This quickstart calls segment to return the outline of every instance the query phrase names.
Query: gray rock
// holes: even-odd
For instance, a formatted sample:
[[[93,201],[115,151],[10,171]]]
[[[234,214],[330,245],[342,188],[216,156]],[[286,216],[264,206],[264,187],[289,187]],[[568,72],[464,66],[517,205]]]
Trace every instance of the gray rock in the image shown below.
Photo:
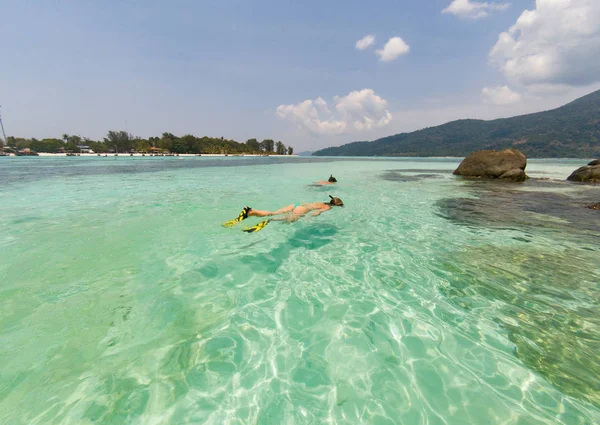
[[[500,178],[504,180],[523,181],[529,177],[524,172],[527,162],[526,157],[519,151],[515,149],[508,149],[503,151],[487,150],[478,151],[471,154],[465,158],[454,172],[455,175],[459,175],[467,177]]]
[[[592,183],[600,183],[600,165],[595,165],[593,166],[585,166],[578,168],[566,179],[570,181]]]
[[[600,165],[600,159],[595,159],[597,160],[594,160],[587,164],[589,166],[591,166]]]

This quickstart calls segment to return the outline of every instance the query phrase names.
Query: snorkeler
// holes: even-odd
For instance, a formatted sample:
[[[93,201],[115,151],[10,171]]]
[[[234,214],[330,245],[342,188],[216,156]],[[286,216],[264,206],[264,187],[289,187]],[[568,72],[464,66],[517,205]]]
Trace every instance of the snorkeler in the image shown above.
[[[309,213],[312,216],[317,216],[324,212],[329,210],[334,206],[344,206],[342,199],[328,195],[331,199],[328,203],[317,202],[298,204],[292,204],[274,211],[255,210],[247,206],[242,210],[237,218],[222,224],[226,227],[231,227],[251,216],[261,217],[282,216],[275,218],[265,220],[249,228],[243,229],[243,231],[251,233],[261,230],[271,221],[280,221],[293,222]]]
[[[336,183],[337,183],[337,179],[331,175],[327,181],[318,181],[313,184],[317,185],[321,185],[320,186],[333,184]]]

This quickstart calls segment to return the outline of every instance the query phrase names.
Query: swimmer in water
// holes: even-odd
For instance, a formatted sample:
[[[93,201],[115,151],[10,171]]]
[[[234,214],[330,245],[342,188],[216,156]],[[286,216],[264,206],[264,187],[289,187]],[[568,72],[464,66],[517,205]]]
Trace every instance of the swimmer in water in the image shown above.
[[[294,222],[311,212],[310,216],[317,216],[326,211],[331,210],[333,206],[345,206],[340,198],[329,195],[331,200],[327,203],[317,202],[298,204],[292,204],[274,211],[256,210],[246,206],[241,212],[237,218],[228,222],[224,223],[224,227],[231,227],[235,225],[249,217],[265,217],[280,216],[275,218],[269,219],[261,222],[256,225],[243,230],[250,233],[261,230],[271,221],[277,221]]]
[[[322,186],[327,185],[329,185],[337,183],[337,179],[331,175],[327,181],[320,181],[313,183],[316,185]]]

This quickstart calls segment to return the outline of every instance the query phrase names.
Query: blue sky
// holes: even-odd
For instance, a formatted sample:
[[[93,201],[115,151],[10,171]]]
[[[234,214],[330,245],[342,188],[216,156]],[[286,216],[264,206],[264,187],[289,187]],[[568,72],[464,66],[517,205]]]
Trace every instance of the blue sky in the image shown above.
[[[573,0],[567,7],[564,0],[515,0],[509,3],[460,0],[444,13],[453,0],[393,1],[202,1],[0,1],[0,58],[0,102],[7,134],[26,137],[58,137],[64,132],[100,139],[109,130],[124,129],[143,138],[167,131],[181,135],[188,133],[246,140],[250,138],[273,138],[295,146],[297,152],[358,140],[365,140],[439,124],[455,118],[495,118],[554,107],[599,87],[598,61],[588,61],[599,48],[600,8],[589,0]],[[400,37],[410,50],[386,62],[377,54],[391,37]],[[369,33],[376,38],[372,46],[360,51],[354,44]],[[515,32],[507,32],[527,10],[534,16]],[[570,28],[556,23],[565,16],[565,7],[573,9]],[[568,76],[571,66],[590,68],[587,75]],[[564,52],[557,55],[555,46],[565,42]],[[587,25],[591,30],[582,35],[579,29]],[[509,40],[499,41],[502,33],[509,34]],[[573,53],[573,43],[582,51]]]

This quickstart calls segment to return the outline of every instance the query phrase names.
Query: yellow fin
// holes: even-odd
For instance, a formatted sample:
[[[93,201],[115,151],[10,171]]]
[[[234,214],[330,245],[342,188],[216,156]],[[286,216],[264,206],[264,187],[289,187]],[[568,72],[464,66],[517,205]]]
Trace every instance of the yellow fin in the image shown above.
[[[244,220],[248,217],[248,213],[251,209],[247,207],[245,207],[240,213],[237,218],[224,223],[223,226],[226,227],[231,227],[236,225],[240,222]]]
[[[254,226],[244,229],[243,230],[243,231],[248,233],[257,232],[263,229],[270,221],[271,220],[265,220],[261,222],[260,222]]]

